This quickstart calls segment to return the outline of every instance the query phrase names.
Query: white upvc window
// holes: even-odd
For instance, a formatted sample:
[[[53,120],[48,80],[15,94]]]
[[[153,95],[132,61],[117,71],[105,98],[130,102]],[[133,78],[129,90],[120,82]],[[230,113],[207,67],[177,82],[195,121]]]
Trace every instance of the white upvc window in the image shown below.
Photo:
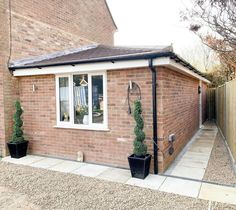
[[[56,75],[56,101],[57,119],[57,123],[56,127],[69,128],[87,129],[96,130],[108,130],[107,114],[107,77],[106,72],[102,71],[104,72],[88,73],[71,74],[61,75]]]

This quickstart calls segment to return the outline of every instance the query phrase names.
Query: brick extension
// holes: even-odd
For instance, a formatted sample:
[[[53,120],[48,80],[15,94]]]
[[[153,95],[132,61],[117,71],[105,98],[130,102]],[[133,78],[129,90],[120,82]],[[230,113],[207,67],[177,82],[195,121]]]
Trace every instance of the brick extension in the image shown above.
[[[10,20],[9,7],[11,4],[11,21],[12,25],[11,30],[12,49],[11,54],[11,60],[21,59],[22,58],[35,56],[71,48],[76,48],[93,43],[113,44],[113,34],[116,28],[108,9],[105,0],[88,1],[76,0],[65,1],[61,0],[53,1],[42,0],[38,1],[26,0],[0,0],[0,18],[1,22],[0,29],[0,155],[6,156],[6,141],[10,140],[12,128],[13,103],[19,96],[18,80],[11,75],[7,67],[10,53]]]
[[[142,92],[143,118],[144,116],[146,139],[149,147],[149,151],[152,155],[152,114],[151,73],[149,69],[137,69],[114,71],[108,71],[107,75],[108,79],[108,117],[109,131],[92,131],[84,130],[55,128],[56,122],[56,116],[55,79],[55,75],[47,76],[40,76],[22,77],[19,79],[20,87],[20,100],[25,111],[24,116],[24,122],[25,136],[30,142],[30,152],[33,154],[41,154],[58,157],[63,157],[71,159],[76,159],[77,151],[83,151],[85,156],[85,161],[89,162],[106,164],[116,166],[127,167],[127,156],[132,152],[133,132],[134,122],[133,117],[127,114],[127,105],[126,101],[127,91],[127,85],[130,80],[134,81],[139,84]],[[160,172],[163,172],[183,147],[199,128],[199,109],[198,80],[193,79],[165,68],[157,68],[158,85],[157,89],[158,113],[158,136],[159,140],[158,145],[160,149],[158,155]],[[173,155],[169,155],[168,150],[169,146],[168,135],[172,133],[176,134],[176,140],[174,144],[175,151]],[[32,92],[32,86],[33,82],[38,88],[37,92]],[[202,108],[205,109],[205,104]]]
[[[146,138],[149,148],[149,152],[152,153],[152,113],[151,74],[149,69],[134,69],[115,71],[108,71],[108,109],[109,113],[108,120],[110,131],[95,131],[55,128],[56,123],[55,98],[55,75],[22,77],[18,79],[12,77],[7,67],[7,63],[9,56],[9,42],[10,38],[9,19],[9,0],[2,0],[0,4],[0,19],[5,23],[0,26],[0,101],[0,155],[6,155],[6,142],[10,138],[12,129],[13,103],[18,97],[22,101],[22,105],[25,111],[24,116],[24,126],[26,139],[30,140],[30,152],[34,154],[41,154],[72,159],[76,159],[77,151],[83,151],[85,155],[85,161],[127,167],[127,156],[132,152],[133,130],[134,122],[132,117],[127,114],[126,93],[129,79],[139,84],[142,90]],[[75,48],[92,43],[113,44],[113,34],[115,27],[106,6],[104,0],[84,2],[72,0],[69,5],[66,1],[47,2],[49,1],[12,0],[12,53],[11,57],[13,60],[53,52],[70,48]],[[160,171],[163,172],[199,127],[199,102],[198,87],[199,81],[165,68],[157,68],[158,116],[158,144],[160,149],[158,153]],[[171,157],[168,153],[169,144],[167,138],[170,133],[176,133],[176,140],[174,144],[175,152]],[[203,94],[203,116],[205,112],[205,94]],[[33,93],[32,88],[33,83],[39,88]],[[207,86],[204,84],[203,92]]]

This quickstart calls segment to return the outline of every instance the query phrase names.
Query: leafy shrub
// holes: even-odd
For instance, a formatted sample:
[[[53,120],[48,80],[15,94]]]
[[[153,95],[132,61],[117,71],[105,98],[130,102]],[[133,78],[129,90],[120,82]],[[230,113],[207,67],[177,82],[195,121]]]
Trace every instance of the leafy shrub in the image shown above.
[[[21,116],[23,112],[22,107],[21,109],[21,105],[19,101],[16,101],[15,103],[15,107],[16,111],[13,117],[14,124],[13,129],[13,134],[12,138],[11,143],[18,143],[24,141],[23,132],[22,128],[21,128],[23,124],[23,122],[21,118]]]
[[[135,156],[145,156],[147,153],[147,146],[144,142],[145,138],[145,134],[143,131],[144,123],[142,117],[142,108],[140,100],[136,100],[134,103],[134,117],[136,124],[135,129],[134,127],[134,132],[136,136],[134,140],[133,145],[134,147],[133,152]]]

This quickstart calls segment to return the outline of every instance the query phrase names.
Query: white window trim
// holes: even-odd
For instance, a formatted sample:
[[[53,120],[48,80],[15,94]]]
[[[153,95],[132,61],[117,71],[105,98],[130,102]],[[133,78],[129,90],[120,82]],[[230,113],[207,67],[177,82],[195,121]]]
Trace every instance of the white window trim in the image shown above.
[[[97,123],[92,123],[92,114],[89,115],[89,123],[88,125],[78,124],[74,124],[74,116],[73,95],[73,75],[79,75],[82,73],[64,74],[60,74],[55,76],[56,88],[56,126],[53,127],[60,128],[70,128],[75,129],[96,130],[101,130],[108,131],[108,117],[107,96],[107,75],[106,71],[98,71],[100,72],[84,73],[81,74],[87,74],[88,76],[88,82],[89,88],[88,95],[89,101],[88,99],[89,105],[89,113],[92,113],[92,105],[91,107],[92,99],[92,85],[91,80],[92,76],[101,75],[103,76],[103,106],[103,124]],[[69,79],[69,107],[70,119],[68,122],[60,121],[60,111],[59,90],[59,78],[61,78],[62,77],[68,77]]]

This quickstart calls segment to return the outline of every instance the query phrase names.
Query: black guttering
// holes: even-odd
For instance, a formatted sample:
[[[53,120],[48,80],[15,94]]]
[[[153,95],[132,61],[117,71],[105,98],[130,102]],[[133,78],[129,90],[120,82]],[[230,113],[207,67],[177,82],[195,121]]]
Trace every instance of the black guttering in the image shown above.
[[[157,88],[156,81],[156,70],[154,66],[153,65],[153,59],[150,59],[149,62],[149,69],[151,70],[152,74],[152,105],[153,123],[153,146],[154,164],[154,174],[158,174],[158,154],[157,137],[157,103],[156,86]]]

